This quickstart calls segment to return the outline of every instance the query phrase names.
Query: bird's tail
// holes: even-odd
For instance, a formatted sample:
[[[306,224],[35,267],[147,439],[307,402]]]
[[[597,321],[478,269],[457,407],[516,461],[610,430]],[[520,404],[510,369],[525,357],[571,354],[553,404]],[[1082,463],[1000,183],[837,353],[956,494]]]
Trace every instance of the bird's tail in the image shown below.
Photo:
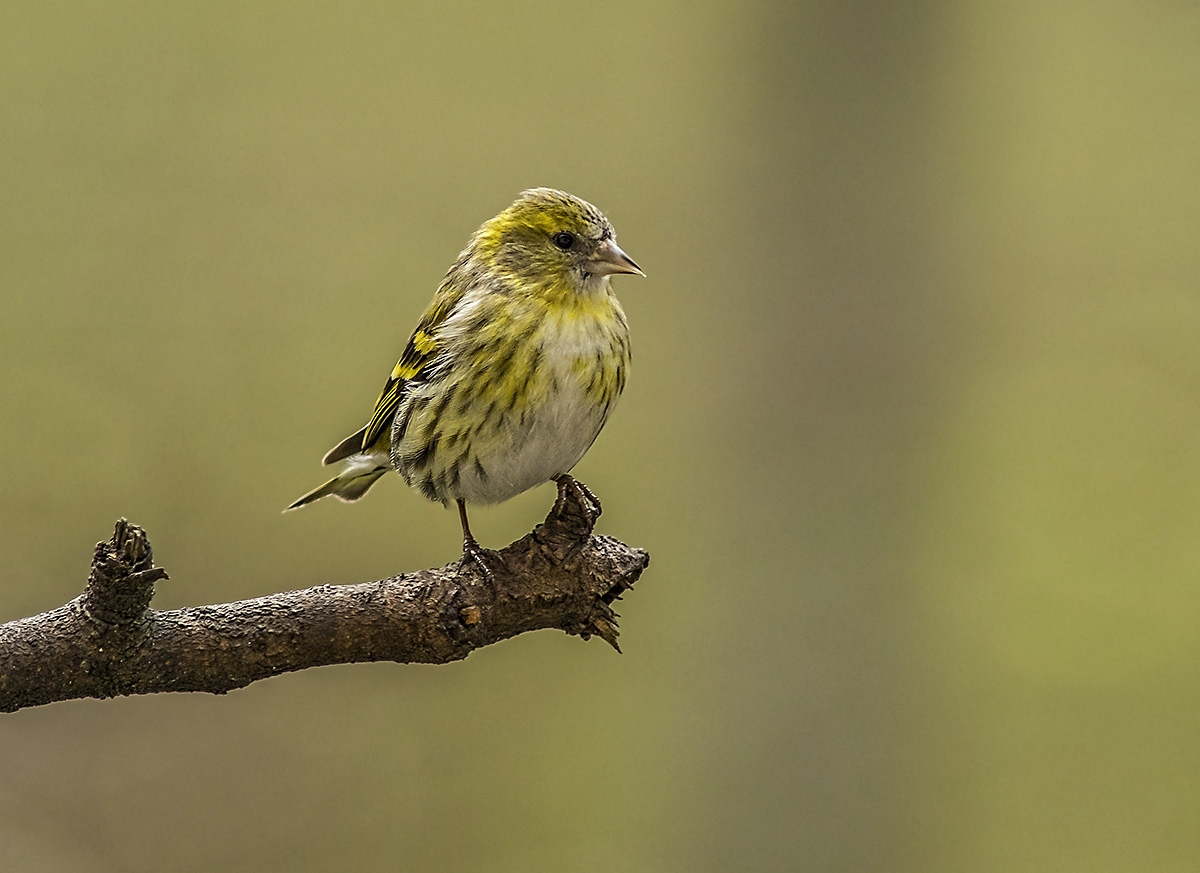
[[[370,488],[388,469],[386,462],[382,463],[379,456],[363,454],[352,458],[346,468],[336,476],[293,502],[284,511],[292,510],[306,505],[324,497],[332,495],[345,502],[354,502],[361,498]]]

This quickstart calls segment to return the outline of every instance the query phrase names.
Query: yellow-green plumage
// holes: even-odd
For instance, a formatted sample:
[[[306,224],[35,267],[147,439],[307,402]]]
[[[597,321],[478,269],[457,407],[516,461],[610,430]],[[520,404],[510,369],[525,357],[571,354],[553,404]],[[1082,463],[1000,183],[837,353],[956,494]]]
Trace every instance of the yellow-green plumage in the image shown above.
[[[432,500],[461,505],[467,544],[473,543],[465,523],[465,503],[495,503],[567,473],[591,446],[623,389],[629,361],[628,327],[608,278],[615,273],[642,273],[616,245],[612,225],[595,207],[564,192],[543,188],[526,191],[507,209],[480,227],[445,277],[387,381],[367,425],[330,451],[323,462],[347,462],[341,474],[293,503],[289,510],[329,495],[356,501],[390,468]]]

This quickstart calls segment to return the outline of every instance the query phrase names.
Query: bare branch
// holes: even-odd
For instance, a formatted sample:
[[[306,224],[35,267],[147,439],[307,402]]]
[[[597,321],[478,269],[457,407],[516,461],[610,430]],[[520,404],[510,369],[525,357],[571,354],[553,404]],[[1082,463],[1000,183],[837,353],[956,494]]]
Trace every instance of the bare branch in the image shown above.
[[[587,638],[594,633],[617,648],[616,616],[610,604],[637,581],[650,555],[610,537],[591,536],[596,513],[575,490],[565,488],[547,518],[529,534],[498,553],[489,553],[490,579],[472,561],[356,585],[327,585],[231,603],[167,611],[149,609],[155,582],[168,576],[155,565],[145,532],[121,519],[109,541],[98,545],[83,595],[53,611],[0,626],[0,712],[70,699],[177,691],[227,692],[263,678],[320,665],[388,660],[403,663],[445,663],[464,658],[473,650],[531,630],[555,628]]]

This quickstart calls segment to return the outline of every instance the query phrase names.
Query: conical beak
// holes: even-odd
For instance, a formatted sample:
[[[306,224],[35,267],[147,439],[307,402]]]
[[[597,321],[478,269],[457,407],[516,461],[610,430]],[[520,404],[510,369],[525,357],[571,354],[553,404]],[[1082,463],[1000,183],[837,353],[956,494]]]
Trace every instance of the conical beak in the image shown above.
[[[606,239],[599,244],[591,258],[587,262],[587,271],[593,275],[602,276],[619,273],[645,275],[635,262],[611,239]]]

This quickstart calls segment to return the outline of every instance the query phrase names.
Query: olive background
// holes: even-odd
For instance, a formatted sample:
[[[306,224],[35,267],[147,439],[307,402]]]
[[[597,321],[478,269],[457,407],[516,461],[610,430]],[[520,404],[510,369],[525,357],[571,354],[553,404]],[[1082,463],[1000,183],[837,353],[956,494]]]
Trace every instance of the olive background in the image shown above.
[[[10,4],[0,34],[0,621],[53,609],[81,592],[93,547],[122,515],[143,526],[171,579],[158,587],[159,609],[220,602],[324,583],[352,583],[454,560],[460,543],[456,516],[386,478],[362,503],[279,511],[322,479],[322,452],[361,423],[435,286],[472,231],[530,185],[560,186],[599,205],[648,276],[615,279],[633,330],[634,366],[624,399],[577,473],[605,502],[599,529],[652,552],[652,566],[621,605],[624,655],[553,631],[524,635],[449,666],[357,665],[308,670],[229,693],[67,702],[0,717],[0,866],[15,871],[559,870],[564,871],[1185,871],[1200,861],[1200,647],[1200,244],[1200,6],[1175,0],[979,4],[846,2],[462,3],[151,2]],[[481,542],[497,547],[527,532],[553,501],[549,485],[472,518]]]

